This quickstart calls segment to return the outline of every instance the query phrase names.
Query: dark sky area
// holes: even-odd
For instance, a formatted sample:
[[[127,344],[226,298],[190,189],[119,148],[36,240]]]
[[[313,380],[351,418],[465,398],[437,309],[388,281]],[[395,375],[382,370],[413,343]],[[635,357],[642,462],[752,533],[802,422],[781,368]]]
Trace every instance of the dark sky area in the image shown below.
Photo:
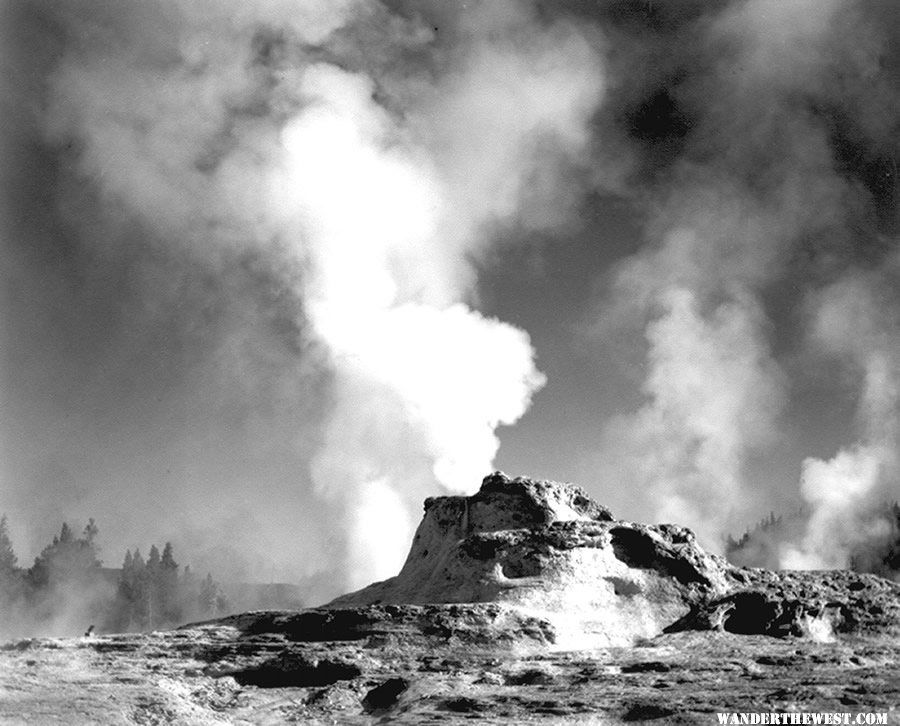
[[[106,564],[117,565],[125,548],[170,540],[199,568],[225,579],[293,579],[327,571],[334,592],[392,574],[402,561],[426,495],[474,490],[489,469],[575,482],[623,517],[688,524],[711,550],[770,510],[804,509],[804,529],[782,547],[781,563],[793,567],[844,566],[848,550],[877,527],[872,507],[897,495],[900,384],[897,147],[900,127],[900,19],[891,0],[261,0],[257,2],[4,0],[0,68],[0,411],[0,502],[23,560],[33,556],[63,521],[98,520]]]

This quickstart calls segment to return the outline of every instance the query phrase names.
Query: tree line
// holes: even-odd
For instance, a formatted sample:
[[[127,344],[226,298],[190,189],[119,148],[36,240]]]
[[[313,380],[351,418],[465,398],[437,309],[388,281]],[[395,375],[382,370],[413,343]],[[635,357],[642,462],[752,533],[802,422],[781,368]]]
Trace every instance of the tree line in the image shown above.
[[[196,576],[187,565],[182,568],[176,561],[172,544],[166,541],[161,552],[156,545],[151,545],[146,561],[138,549],[126,551],[121,569],[103,568],[97,541],[99,528],[92,518],[78,536],[65,521],[59,532],[35,559],[31,567],[20,567],[9,533],[7,519],[4,514],[0,519],[0,606],[8,636],[48,632],[56,634],[95,626],[98,631],[107,632],[141,631],[173,627],[186,622],[225,614],[230,606],[221,586],[208,573],[204,579]]]
[[[780,560],[780,544],[789,541],[804,529],[807,513],[801,508],[790,514],[777,516],[772,512],[738,538],[729,535],[725,542],[725,556],[731,563],[741,566],[777,568]],[[884,502],[869,513],[873,518],[877,518],[885,527],[877,536],[864,538],[850,546],[848,569],[861,573],[870,573],[895,580],[900,573],[900,502]]]

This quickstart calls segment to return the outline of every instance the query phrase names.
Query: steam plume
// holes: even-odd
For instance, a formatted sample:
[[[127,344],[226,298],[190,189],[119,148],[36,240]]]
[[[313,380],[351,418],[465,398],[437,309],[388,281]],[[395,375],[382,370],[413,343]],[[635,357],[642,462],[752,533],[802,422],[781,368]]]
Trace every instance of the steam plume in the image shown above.
[[[825,280],[853,274],[866,249],[857,236],[869,193],[851,176],[860,172],[846,162],[846,140],[835,131],[844,124],[870,123],[848,97],[860,90],[848,78],[868,77],[883,50],[880,34],[869,35],[879,11],[868,14],[860,4],[748,1],[705,13],[680,28],[692,51],[680,57],[674,44],[664,47],[675,54],[665,86],[632,115],[635,136],[666,144],[670,167],[655,176],[648,206],[647,245],[619,265],[601,330],[643,327],[646,349],[645,401],[636,413],[613,417],[604,432],[605,481],[638,481],[661,518],[692,523],[708,546],[715,547],[746,518],[746,503],[775,494],[776,486],[759,488],[749,474],[750,462],[765,446],[776,446],[783,415],[792,413],[789,399],[796,361],[816,353],[785,348],[791,321],[782,314],[786,297],[799,306]],[[875,333],[852,339],[863,349],[844,358],[864,371],[863,427],[869,432],[863,442],[828,462],[806,460],[801,494],[817,507],[810,526],[820,534],[837,519],[870,504],[870,494],[887,466],[886,453],[896,434],[884,421],[892,418],[895,359],[878,349]],[[661,114],[663,131],[641,129],[640,124]],[[872,125],[868,144],[883,134]],[[849,477],[855,483],[834,494]],[[659,81],[648,72],[647,86]],[[807,542],[809,552],[822,542]]]
[[[581,481],[617,511],[693,525],[709,547],[769,509],[806,503],[810,528],[783,552],[794,565],[845,562],[876,501],[894,494],[898,356],[891,341],[896,329],[897,133],[898,21],[891,2],[738,0],[655,3],[574,0],[147,2],[126,9],[117,4],[12,0],[5,5],[3,84],[3,181],[9,197],[1,215],[3,475],[0,504],[22,549],[38,549],[64,518],[98,519],[112,565],[117,548],[170,539],[198,568],[232,580],[263,570],[287,579],[318,568],[338,571],[333,591],[393,572],[402,557],[422,497],[441,489],[473,488],[498,454],[498,428],[519,421],[543,383],[531,340],[550,379],[540,411],[511,430],[517,469]],[[599,286],[603,313],[589,315],[602,349],[593,359],[573,331]],[[44,531],[17,529],[26,521],[47,523]],[[842,530],[827,550],[823,532]]]
[[[850,555],[866,551],[870,543],[889,533],[888,523],[880,519],[875,507],[886,502],[897,479],[898,406],[900,399],[897,376],[899,360],[895,334],[897,323],[895,308],[879,309],[875,293],[885,283],[860,275],[842,281],[823,291],[817,304],[814,334],[826,354],[841,356],[854,370],[861,383],[857,416],[860,439],[827,461],[810,457],[803,462],[801,493],[811,508],[804,535],[797,544],[783,547],[782,566],[797,569],[843,568],[850,566]]]
[[[490,225],[514,222],[527,204],[531,225],[551,225],[560,196],[555,180],[589,141],[588,120],[603,91],[599,56],[572,23],[541,21],[529,3],[499,2],[441,12],[438,30],[426,8],[403,15],[378,4],[305,2],[217,3],[143,3],[138,12],[112,5],[42,7],[48,21],[60,28],[64,48],[53,62],[41,119],[46,140],[66,151],[70,166],[59,173],[67,198],[60,203],[85,254],[103,259],[115,230],[136,230],[135,255],[166,260],[161,269],[139,260],[131,266],[142,278],[137,304],[152,310],[177,305],[186,276],[200,274],[216,287],[215,304],[227,305],[221,285],[257,303],[228,306],[226,318],[213,311],[213,333],[197,320],[185,338],[208,337],[210,348],[198,352],[197,373],[214,397],[239,380],[253,409],[283,405],[283,394],[301,402],[260,423],[264,437],[272,424],[294,430],[277,436],[296,444],[299,452],[283,459],[294,464],[295,500],[311,520],[328,508],[341,533],[329,556],[350,586],[395,572],[408,546],[412,516],[435,485],[454,490],[475,487],[497,452],[496,428],[520,418],[544,380],[525,332],[475,311],[473,260],[482,256],[492,240]],[[266,379],[263,402],[249,382]],[[291,421],[291,416],[317,416],[318,422]],[[213,359],[220,379],[210,383]],[[332,535],[322,531],[321,550]]]

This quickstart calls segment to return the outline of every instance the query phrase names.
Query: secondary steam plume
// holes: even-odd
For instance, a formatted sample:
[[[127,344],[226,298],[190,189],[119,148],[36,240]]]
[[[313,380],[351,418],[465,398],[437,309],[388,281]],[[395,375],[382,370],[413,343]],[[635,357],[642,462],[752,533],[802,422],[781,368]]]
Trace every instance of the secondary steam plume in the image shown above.
[[[791,412],[789,394],[797,360],[811,361],[816,354],[789,343],[792,323],[783,313],[786,298],[798,305],[825,282],[851,275],[874,245],[860,241],[860,219],[871,212],[869,191],[859,181],[860,170],[847,160],[847,144],[882,145],[884,129],[857,101],[864,94],[871,111],[884,102],[865,95],[857,83],[875,76],[887,50],[885,36],[874,31],[880,10],[855,3],[752,0],[712,9],[680,27],[681,41],[692,49],[684,54],[672,41],[635,55],[654,58],[654,52],[676,54],[662,81],[650,62],[644,80],[650,100],[630,114],[636,139],[656,143],[667,167],[650,179],[648,245],[619,266],[602,328],[642,326],[646,343],[645,401],[636,413],[615,417],[605,428],[606,481],[638,481],[661,518],[691,523],[710,547],[720,546],[726,532],[739,528],[747,503],[777,496],[776,487],[755,489],[747,469],[751,457],[776,442],[783,415]],[[802,495],[817,506],[812,529],[822,533],[823,524],[869,503],[869,494],[887,464],[885,442],[895,440],[895,431],[885,436],[884,407],[893,409],[896,360],[875,345],[875,332],[853,339],[863,351],[846,357],[865,371],[865,401],[880,400],[877,412],[862,406],[867,434],[864,442],[827,464],[809,459],[804,466]],[[835,501],[836,482],[849,476],[856,482]],[[640,127],[649,117],[663,128]],[[637,148],[637,170],[647,146]]]
[[[440,11],[440,30],[424,10],[403,16],[379,4],[304,2],[221,3],[143,3],[138,11],[113,5],[43,7],[65,39],[54,66],[42,121],[48,140],[68,149],[72,170],[64,173],[70,218],[91,254],[102,256],[110,228],[139,225],[142,253],[167,259],[176,270],[200,269],[214,281],[245,274],[246,259],[264,271],[266,290],[277,289],[279,353],[269,364],[283,367],[285,350],[297,350],[296,371],[300,396],[317,396],[313,388],[328,383],[318,427],[304,426],[318,443],[295,476],[301,502],[314,511],[329,507],[341,531],[339,547],[327,554],[351,586],[395,572],[409,543],[411,515],[435,485],[457,489],[475,487],[497,452],[496,427],[517,421],[542,383],[526,333],[474,311],[472,260],[490,244],[489,224],[518,219],[527,197],[530,224],[547,224],[559,200],[556,183],[547,183],[589,140],[587,121],[603,90],[598,56],[572,24],[539,20],[529,2],[495,2]],[[256,320],[225,321],[213,353],[251,376],[259,370],[245,361],[259,351],[244,341]],[[163,278],[143,290],[145,306],[166,302],[174,280]],[[88,217],[82,184],[96,199]]]
[[[860,439],[827,461],[811,457],[803,462],[801,493],[811,509],[802,538],[783,547],[781,566],[796,569],[844,568],[850,566],[850,557],[864,552],[889,531],[888,523],[879,517],[876,508],[889,500],[898,475],[897,447],[899,428],[900,383],[897,379],[900,362],[896,333],[899,321],[894,305],[879,309],[879,301],[891,300],[890,288],[870,274],[845,279],[822,292],[816,304],[813,334],[825,353],[842,357],[862,381],[857,414]]]

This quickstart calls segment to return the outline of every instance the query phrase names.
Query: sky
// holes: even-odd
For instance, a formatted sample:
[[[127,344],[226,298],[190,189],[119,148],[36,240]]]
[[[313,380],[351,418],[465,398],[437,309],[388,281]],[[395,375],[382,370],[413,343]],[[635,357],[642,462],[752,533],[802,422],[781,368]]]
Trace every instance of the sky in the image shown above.
[[[900,21],[890,0],[308,0],[208,1],[2,0],[0,66],[0,501],[22,561],[34,556],[66,519],[78,526],[95,517],[106,564],[116,566],[126,550],[169,540],[193,567],[224,579],[291,580],[325,574],[321,598],[389,576],[401,566],[426,496],[474,492],[490,470],[577,483],[623,518],[689,525],[711,551],[770,511],[803,511],[802,526],[779,546],[782,567],[845,567],[851,551],[884,532],[877,505],[896,497],[900,387],[897,147],[900,101]]]

